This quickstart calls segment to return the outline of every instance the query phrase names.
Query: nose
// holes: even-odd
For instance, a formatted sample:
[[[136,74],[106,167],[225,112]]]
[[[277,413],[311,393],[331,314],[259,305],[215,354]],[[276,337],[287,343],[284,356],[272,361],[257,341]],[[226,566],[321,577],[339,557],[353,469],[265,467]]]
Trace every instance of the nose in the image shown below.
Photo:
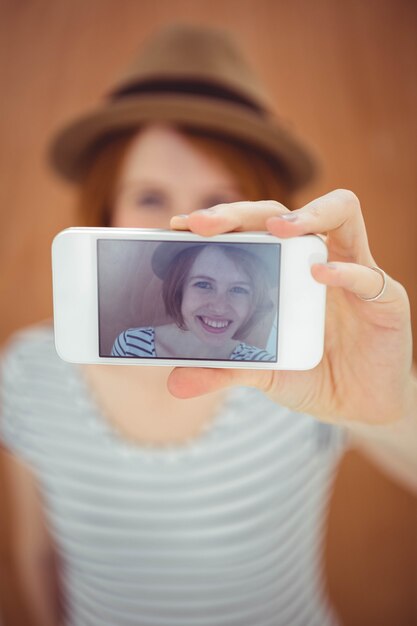
[[[212,295],[209,302],[209,310],[214,314],[220,315],[225,314],[228,310],[228,300],[227,293],[219,292]]]

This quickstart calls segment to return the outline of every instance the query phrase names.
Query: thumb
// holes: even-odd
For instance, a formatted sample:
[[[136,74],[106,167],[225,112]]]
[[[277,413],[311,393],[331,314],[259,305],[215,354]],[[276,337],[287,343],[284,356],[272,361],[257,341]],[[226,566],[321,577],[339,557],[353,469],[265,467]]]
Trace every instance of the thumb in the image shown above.
[[[273,370],[230,369],[208,368],[174,368],[170,374],[167,383],[168,389],[173,396],[182,399],[192,398],[229,387],[234,386],[243,386],[256,387],[265,391],[269,390],[272,384],[274,372]]]

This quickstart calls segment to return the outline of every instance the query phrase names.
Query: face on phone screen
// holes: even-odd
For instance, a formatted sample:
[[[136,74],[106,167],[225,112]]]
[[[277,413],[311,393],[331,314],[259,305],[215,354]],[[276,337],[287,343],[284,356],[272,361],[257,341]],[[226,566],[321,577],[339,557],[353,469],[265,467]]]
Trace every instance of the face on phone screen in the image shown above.
[[[201,359],[235,361],[264,361],[277,362],[280,244],[165,241],[147,241],[116,239],[99,239],[97,243],[99,322],[99,349],[101,357],[173,359]]]

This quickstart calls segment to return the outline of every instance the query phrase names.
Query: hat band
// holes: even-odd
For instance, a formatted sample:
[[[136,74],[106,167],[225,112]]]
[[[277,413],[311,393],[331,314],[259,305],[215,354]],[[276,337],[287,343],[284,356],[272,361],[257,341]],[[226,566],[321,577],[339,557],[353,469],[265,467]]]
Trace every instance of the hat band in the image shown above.
[[[143,94],[170,94],[177,93],[202,96],[206,96],[210,98],[232,102],[249,109],[257,113],[262,116],[266,115],[266,110],[260,105],[252,100],[221,85],[203,81],[189,80],[151,80],[131,83],[110,93],[108,96],[111,101]]]

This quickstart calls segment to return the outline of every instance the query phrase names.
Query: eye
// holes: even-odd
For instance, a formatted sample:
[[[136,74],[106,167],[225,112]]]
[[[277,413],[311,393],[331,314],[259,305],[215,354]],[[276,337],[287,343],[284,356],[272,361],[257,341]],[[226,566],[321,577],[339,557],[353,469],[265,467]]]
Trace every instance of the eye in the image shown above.
[[[144,206],[159,207],[163,208],[166,204],[166,200],[163,194],[156,192],[145,192],[135,197],[135,204],[137,207]]]
[[[240,286],[233,286],[230,291],[233,293],[241,295],[250,295],[250,291],[248,288]]]
[[[201,280],[194,283],[193,286],[199,289],[208,290],[212,289],[212,284],[208,281],[203,281]]]
[[[206,199],[202,204],[202,208],[204,209],[213,207],[220,204],[227,202],[224,198],[220,197],[213,197]]]
[[[225,192],[225,194],[221,195],[216,195],[208,196],[203,202],[201,208],[203,209],[210,208],[217,205],[228,203],[235,202],[241,199],[240,194],[235,193],[231,192],[229,193]]]

